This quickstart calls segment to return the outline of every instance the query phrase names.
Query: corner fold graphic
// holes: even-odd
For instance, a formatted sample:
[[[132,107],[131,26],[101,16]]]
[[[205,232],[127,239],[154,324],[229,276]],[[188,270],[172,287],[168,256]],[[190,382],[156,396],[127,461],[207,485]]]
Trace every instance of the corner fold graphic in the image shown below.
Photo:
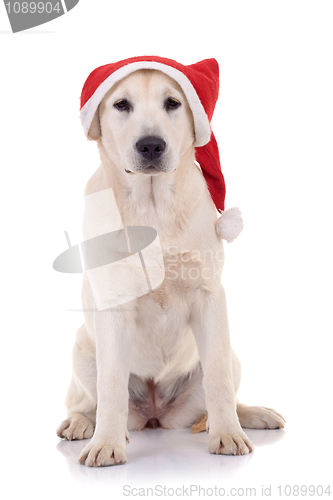
[[[67,10],[67,12],[74,8],[79,2],[79,0],[63,0],[65,1],[65,5]]]

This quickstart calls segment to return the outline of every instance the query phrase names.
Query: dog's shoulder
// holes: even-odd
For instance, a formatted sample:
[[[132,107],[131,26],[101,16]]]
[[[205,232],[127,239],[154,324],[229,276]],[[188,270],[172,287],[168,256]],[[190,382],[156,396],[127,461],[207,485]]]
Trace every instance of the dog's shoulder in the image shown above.
[[[102,167],[102,165],[100,165],[88,181],[85,187],[84,195],[87,196],[89,195],[108,188],[105,176]]]

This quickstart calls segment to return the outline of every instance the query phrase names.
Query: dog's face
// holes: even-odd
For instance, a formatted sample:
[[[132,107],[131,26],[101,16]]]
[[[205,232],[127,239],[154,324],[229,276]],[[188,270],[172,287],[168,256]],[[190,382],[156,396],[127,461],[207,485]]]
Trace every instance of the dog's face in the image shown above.
[[[179,86],[175,81],[159,71],[153,70],[138,70],[117,83],[106,95],[102,101],[92,123],[89,133],[91,139],[99,139],[106,153],[114,165],[126,175],[140,174],[147,175],[157,175],[163,173],[170,173],[176,170],[182,158],[194,145],[194,128],[192,114],[184,94]]]

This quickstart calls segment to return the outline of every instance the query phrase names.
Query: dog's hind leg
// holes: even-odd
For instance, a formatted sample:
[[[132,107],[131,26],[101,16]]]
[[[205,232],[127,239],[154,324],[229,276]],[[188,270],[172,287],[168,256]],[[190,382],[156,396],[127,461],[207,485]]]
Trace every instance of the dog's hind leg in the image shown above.
[[[238,403],[236,407],[237,414],[240,424],[243,428],[260,429],[276,429],[284,427],[285,421],[282,415],[274,410],[269,408],[258,406],[249,406]],[[241,376],[241,363],[233,351],[232,353],[232,367],[235,392],[236,394],[240,384]],[[206,413],[201,415],[199,419],[192,425],[192,432],[195,433],[201,432],[206,430],[207,415]]]
[[[94,347],[87,333],[86,326],[82,325],[77,332],[75,344],[73,350],[73,370],[72,377],[65,401],[67,409],[67,419],[62,422],[56,431],[58,436],[70,440],[91,438],[93,434],[95,422],[96,414],[97,392],[96,387],[96,364]]]

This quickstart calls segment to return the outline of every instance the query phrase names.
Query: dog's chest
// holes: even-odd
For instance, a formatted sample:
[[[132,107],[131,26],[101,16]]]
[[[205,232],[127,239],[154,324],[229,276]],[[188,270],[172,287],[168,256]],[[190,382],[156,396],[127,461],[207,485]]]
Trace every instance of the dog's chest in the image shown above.
[[[198,356],[196,343],[192,332],[189,326],[189,310],[188,305],[184,299],[180,302],[174,304],[166,309],[162,309],[158,302],[151,295],[145,297],[144,303],[141,304],[137,319],[137,327],[133,352],[133,364],[131,372],[145,378],[149,377],[157,381],[162,380],[163,377],[171,373],[186,373],[192,369],[198,363]]]
[[[185,373],[194,368],[198,361],[198,355],[196,343],[190,327],[190,318],[191,310],[196,301],[200,300],[200,295],[209,292],[212,282],[212,269],[210,265],[199,259],[198,255],[188,252],[183,252],[179,254],[164,254],[165,278],[162,284],[148,294],[138,299],[138,305],[137,328],[133,361],[134,365],[132,371],[138,375],[158,379],[171,372],[178,373]]]

